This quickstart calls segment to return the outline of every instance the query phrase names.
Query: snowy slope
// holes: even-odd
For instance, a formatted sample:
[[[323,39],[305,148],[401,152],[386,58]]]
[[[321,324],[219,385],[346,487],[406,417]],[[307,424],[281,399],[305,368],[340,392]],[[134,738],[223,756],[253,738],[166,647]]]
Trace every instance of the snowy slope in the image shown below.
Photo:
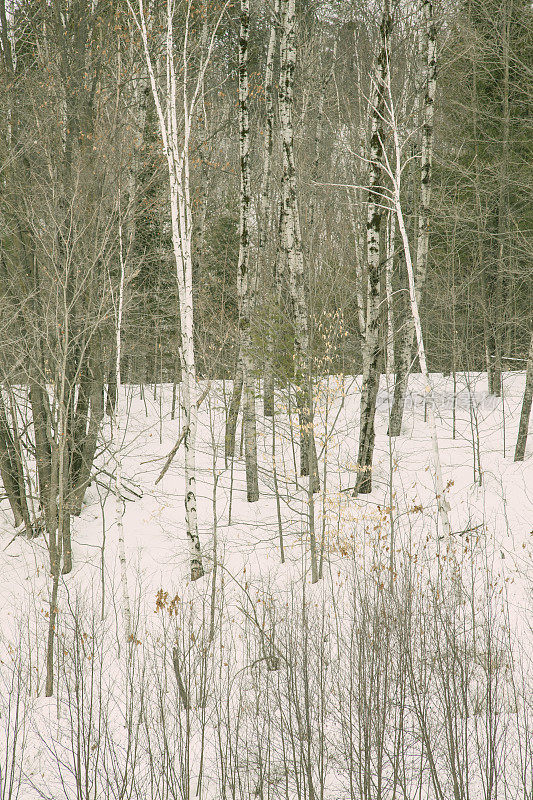
[[[417,597],[412,656],[427,620],[420,622],[424,597],[436,626],[437,598],[446,612],[440,635],[429,624],[424,646],[438,665],[438,637],[461,625],[464,663],[472,665],[466,705],[479,698],[479,709],[456,735],[469,766],[470,797],[483,796],[486,754],[491,752],[509,796],[521,796],[531,764],[525,731],[530,723],[533,586],[533,441],[529,442],[524,463],[513,462],[524,375],[506,373],[503,400],[488,396],[485,374],[458,375],[455,396],[452,377],[433,376],[444,478],[451,507],[452,540],[443,539],[438,522],[429,432],[425,424],[423,386],[418,375],[411,378],[402,436],[390,441],[386,434],[390,393],[384,376],[379,394],[373,493],[354,498],[360,379],[333,375],[316,386],[316,423],[322,487],[313,499],[316,536],[323,561],[323,580],[311,585],[309,555],[309,501],[305,480],[297,477],[297,418],[288,419],[288,393],[278,392],[275,436],[279,513],[272,468],[272,421],[258,416],[261,497],[257,504],[246,503],[243,459],[224,465],[224,402],[232,386],[215,381],[200,411],[198,466],[198,513],[206,576],[192,585],[188,579],[182,450],[157,486],[155,481],[180,432],[180,419],[170,420],[172,387],[126,388],[122,405],[127,411],[127,428],[121,452],[126,489],[124,525],[129,584],[136,622],[136,641],[125,692],[128,650],[124,642],[111,460],[102,459],[81,516],[73,522],[73,571],[60,586],[57,697],[43,698],[49,586],[46,542],[12,537],[7,503],[1,506],[0,599],[2,603],[0,758],[6,799],[10,764],[17,767],[10,780],[20,787],[19,798],[58,797],[304,797],[352,798],[366,787],[374,798],[378,773],[383,798],[401,791],[411,798],[424,786],[430,796],[455,791],[453,761],[443,733],[439,666],[427,678],[427,715],[420,716],[415,703],[405,703],[403,783],[391,763],[380,762],[378,741],[392,754],[401,705],[394,694],[378,710],[372,681],[387,670],[385,655],[401,645],[398,620],[409,591]],[[379,635],[369,629],[369,642],[378,642],[374,677],[360,666],[365,609],[385,615]],[[486,657],[491,630],[509,661],[502,674],[474,666]],[[495,674],[500,698],[497,738],[486,735],[487,695]],[[176,641],[191,708],[183,709],[171,661]],[[368,706],[356,724],[344,716],[346,698],[367,697]],[[312,677],[304,677],[298,653],[310,625]],[[435,734],[436,781],[423,737],[423,719]],[[402,663],[391,660],[391,682],[406,689]],[[313,697],[311,713],[298,693],[296,675]],[[374,719],[382,710],[388,721],[380,740]],[[370,719],[371,738],[360,738],[362,719]],[[346,670],[359,681],[357,693],[343,677]],[[372,764],[371,777],[361,778],[361,763]],[[12,723],[16,697],[20,697],[19,723]],[[280,564],[280,526],[287,561]],[[16,691],[18,676],[31,695]],[[174,778],[167,775],[170,762],[175,764]],[[365,740],[368,760],[359,757]],[[294,733],[293,721],[308,731]],[[385,628],[392,638],[380,642]],[[21,729],[16,747],[12,732]]]

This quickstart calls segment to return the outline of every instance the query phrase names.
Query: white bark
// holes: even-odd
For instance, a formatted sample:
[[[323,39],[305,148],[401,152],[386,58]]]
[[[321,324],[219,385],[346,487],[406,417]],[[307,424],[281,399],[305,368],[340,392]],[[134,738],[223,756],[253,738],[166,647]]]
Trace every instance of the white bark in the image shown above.
[[[264,155],[257,226],[259,231],[258,244],[259,256],[264,262],[268,263],[266,252],[269,216],[267,212],[269,204],[272,163],[274,120],[273,85],[274,61],[277,39],[277,19],[279,15],[280,0],[275,0],[265,67],[265,100],[266,130],[264,140]],[[274,417],[274,370],[273,363],[274,331],[271,327],[268,336],[264,373],[263,400],[263,412],[265,416]],[[276,301],[280,298],[276,294]]]
[[[395,159],[395,170],[392,176],[393,185],[392,200],[403,245],[408,277],[411,314],[416,335],[417,351],[421,370],[424,380],[427,397],[427,417],[430,429],[435,475],[437,503],[444,535],[451,535],[451,528],[449,518],[450,507],[445,494],[446,489],[444,485],[434,410],[434,403],[432,386],[427,366],[423,336],[419,312],[419,297],[416,290],[416,282],[409,241],[400,199],[401,175],[401,149],[399,141],[398,130],[394,114],[393,105],[391,100],[392,131],[394,139]]]
[[[420,199],[416,259],[415,293],[419,306],[426,277],[428,257],[431,193],[431,175],[432,169],[434,104],[436,88],[436,33],[431,0],[421,0],[420,57],[420,70],[421,74],[420,89],[423,95],[422,108],[421,167]],[[400,435],[409,375],[412,364],[412,355],[416,332],[413,319],[409,317],[406,321],[406,326],[398,361],[398,370],[395,385],[393,405],[390,418],[389,431],[391,436]]]
[[[183,380],[181,394],[185,435],[185,503],[187,532],[190,548],[191,580],[198,579],[204,574],[198,532],[196,497],[196,469],[195,458],[197,427],[197,387],[194,342],[193,288],[192,279],[192,210],[189,175],[189,148],[195,108],[203,83],[204,76],[213,49],[216,32],[228,4],[224,3],[211,35],[206,52],[201,53],[197,76],[191,85],[189,73],[189,14],[186,15],[181,54],[181,63],[177,67],[173,15],[175,8],[172,0],[166,0],[166,31],[164,47],[164,61],[166,69],[166,80],[162,88],[159,84],[148,32],[143,0],[138,0],[137,12],[132,7],[133,0],[127,0],[128,6],[139,29],[164,151],[166,156],[169,176],[172,236],[178,288]],[[177,105],[178,93],[180,98],[180,113]]]
[[[314,490],[318,489],[319,481],[313,427],[311,389],[308,307],[305,285],[304,267],[300,226],[294,155],[293,106],[293,86],[296,57],[295,38],[295,0],[281,0],[282,26],[280,96],[280,122],[283,152],[281,248],[288,268],[288,279],[294,318],[294,349],[295,379],[300,425],[300,475],[309,475]]]
[[[367,312],[363,345],[363,380],[360,410],[360,430],[355,494],[372,492],[372,465],[375,434],[375,410],[380,377],[380,279],[381,275],[380,256],[380,236],[383,211],[383,155],[385,100],[385,91],[389,81],[389,46],[392,22],[388,0],[384,0],[381,27],[381,38],[380,49],[376,64],[375,81],[371,113],[370,162],[370,175],[367,205],[367,254],[368,288]]]
[[[273,14],[273,18],[271,22],[265,69],[265,104],[266,124],[263,167],[261,183],[258,219],[259,237],[259,249],[266,245],[266,232],[267,210],[269,202],[269,195],[272,167],[274,116],[273,87],[274,60],[277,38],[277,18],[279,14],[279,8],[280,0],[275,0]]]
[[[434,105],[436,90],[436,33],[431,0],[422,0],[422,10],[423,14],[422,31],[423,48],[426,54],[426,71],[425,94],[423,104],[423,119],[421,153],[421,178],[416,267],[416,281],[415,286],[417,303],[420,304],[422,290],[425,282],[428,258],[430,214],[431,208],[433,141],[434,117]]]
[[[249,20],[249,0],[241,0],[241,11],[239,49],[239,113],[240,135],[240,212],[238,278],[239,322],[240,346],[244,371],[244,407],[245,451],[247,498],[250,503],[259,500],[257,456],[256,417],[255,408],[255,381],[253,373],[253,361],[251,327],[251,311],[253,307],[254,279],[249,273],[250,257],[251,192],[249,156],[250,145],[248,105],[248,42]]]

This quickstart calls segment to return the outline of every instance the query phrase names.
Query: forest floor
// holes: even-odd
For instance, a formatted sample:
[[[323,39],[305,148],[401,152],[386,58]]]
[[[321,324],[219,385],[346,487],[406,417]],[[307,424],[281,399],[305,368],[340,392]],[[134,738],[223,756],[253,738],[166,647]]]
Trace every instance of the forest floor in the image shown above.
[[[321,608],[333,628],[344,614],[337,607],[357,571],[367,574],[381,591],[403,583],[407,564],[434,592],[442,573],[447,575],[446,591],[457,593],[457,605],[469,594],[504,598],[505,627],[511,639],[522,643],[524,653],[533,654],[533,435],[522,463],[513,462],[525,374],[504,373],[504,398],[488,396],[486,374],[458,374],[456,378],[433,375],[439,444],[453,531],[450,541],[443,536],[438,519],[430,436],[424,417],[424,393],[420,376],[411,376],[402,435],[392,440],[386,435],[390,396],[384,376],[378,398],[372,494],[353,497],[359,423],[360,378],[332,376],[317,385],[315,416],[322,489],[313,497],[317,558],[324,579],[311,585],[309,525],[310,509],[306,481],[297,476],[298,434],[296,415],[287,413],[292,399],[284,392],[277,393],[274,460],[272,420],[263,418],[258,400],[259,502],[247,504],[243,457],[227,467],[224,462],[224,419],[231,383],[213,382],[200,410],[197,488],[199,527],[206,574],[200,581],[190,583],[184,507],[183,447],[179,450],[162,481],[154,484],[180,432],[179,408],[171,420],[172,386],[126,387],[121,402],[124,432],[120,453],[125,488],[124,535],[137,650],[150,645],[151,663],[167,664],[171,693],[177,692],[172,671],[172,643],[181,637],[184,675],[195,683],[189,648],[207,629],[225,631],[232,648],[231,679],[276,650],[272,632],[304,589],[308,601]],[[98,459],[99,474],[89,489],[82,515],[73,521],[73,571],[60,585],[58,634],[71,644],[57,649],[58,691],[52,699],[44,698],[45,647],[50,586],[47,548],[43,536],[31,541],[13,535],[7,502],[0,505],[1,684],[0,749],[5,791],[9,749],[6,693],[13,693],[16,658],[24,654],[22,666],[17,667],[32,695],[20,705],[27,723],[21,727],[16,760],[20,770],[20,798],[121,796],[97,792],[98,781],[119,786],[116,767],[93,765],[88,744],[84,776],[94,789],[78,791],[67,753],[72,753],[72,700],[68,665],[76,640],[73,620],[79,619],[86,638],[105,628],[107,640],[101,664],[112,656],[109,676],[118,688],[123,682],[122,606],[110,427],[104,434],[109,446]],[[222,723],[218,717],[191,724],[190,751],[196,755],[186,777],[198,797],[224,797],[215,770],[215,733]],[[325,780],[331,798],[347,798],[340,768]],[[97,718],[81,723],[82,740]],[[280,530],[286,562],[280,561]],[[216,575],[213,583],[214,542],[216,546]],[[242,787],[235,796],[254,796]],[[93,737],[94,750],[100,752],[100,739]],[[530,675],[531,661],[519,667]],[[152,644],[163,642],[157,655]],[[256,762],[246,772],[258,772]],[[201,749],[203,766],[196,759]]]

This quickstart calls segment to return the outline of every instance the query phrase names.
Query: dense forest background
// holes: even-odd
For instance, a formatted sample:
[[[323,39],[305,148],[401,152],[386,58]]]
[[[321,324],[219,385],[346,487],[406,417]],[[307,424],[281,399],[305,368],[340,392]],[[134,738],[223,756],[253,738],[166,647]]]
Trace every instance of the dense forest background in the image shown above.
[[[66,290],[64,264],[72,265],[69,314],[74,347],[101,336],[100,353],[111,353],[113,291],[117,288],[118,210],[128,228],[126,292],[123,323],[123,376],[130,381],[172,380],[179,372],[177,306],[166,171],[149,84],[136,31],[125,3],[60,3],[20,2],[3,25],[2,240],[3,371],[22,377],[41,350],[50,370],[57,335],[59,286]],[[431,371],[523,366],[529,343],[531,296],[531,10],[528,2],[474,0],[462,3],[437,3],[433,12],[438,33],[433,182],[428,269],[421,310]],[[369,106],[381,14],[378,4],[296,3],[298,59],[294,77],[295,163],[316,372],[362,370],[357,296],[364,297],[364,188],[368,182]],[[229,4],[218,26],[194,119],[190,147],[197,366],[203,376],[233,376],[238,318],[236,281],[239,243],[238,8]],[[266,221],[259,219],[266,128],[265,61],[273,8],[251,2],[249,47],[251,191],[255,217],[251,246],[258,291],[252,319],[258,376],[262,369],[265,325],[290,349],[291,317],[287,299],[276,302],[273,286],[281,170],[280,136],[275,125]],[[404,155],[402,201],[409,231],[416,236],[419,177],[418,27],[416,4],[393,3],[390,45],[392,95]],[[405,266],[401,245],[395,242],[393,276],[394,339],[400,341],[407,303]],[[202,14],[218,15],[218,4],[200,2],[189,9],[192,63],[202,45]],[[273,114],[278,115],[279,53],[274,53]],[[152,37],[158,39],[158,5],[154,3]],[[283,382],[287,368],[281,355],[276,368]],[[382,303],[382,328],[386,327],[386,303]],[[385,150],[390,149],[390,130],[386,132]]]

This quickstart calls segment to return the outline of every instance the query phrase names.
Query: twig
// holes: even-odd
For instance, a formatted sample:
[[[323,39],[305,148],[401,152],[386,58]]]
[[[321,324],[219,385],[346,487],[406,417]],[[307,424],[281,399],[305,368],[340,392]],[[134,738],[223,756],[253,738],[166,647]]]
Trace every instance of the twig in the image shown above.
[[[143,495],[142,489],[138,485],[134,484],[132,480],[128,478],[122,477],[121,483],[123,488],[140,499]],[[96,481],[96,476],[100,474],[104,474],[112,480],[115,481],[115,475],[102,468],[92,477]],[[102,482],[100,485],[104,485]],[[131,484],[129,486],[125,484]]]
[[[155,482],[155,486],[160,482],[168,470],[188,430],[187,426],[185,425],[178,440],[168,455],[165,463],[160,473]],[[198,401],[197,406],[199,407],[207,395],[210,389],[210,383],[206,388]]]

